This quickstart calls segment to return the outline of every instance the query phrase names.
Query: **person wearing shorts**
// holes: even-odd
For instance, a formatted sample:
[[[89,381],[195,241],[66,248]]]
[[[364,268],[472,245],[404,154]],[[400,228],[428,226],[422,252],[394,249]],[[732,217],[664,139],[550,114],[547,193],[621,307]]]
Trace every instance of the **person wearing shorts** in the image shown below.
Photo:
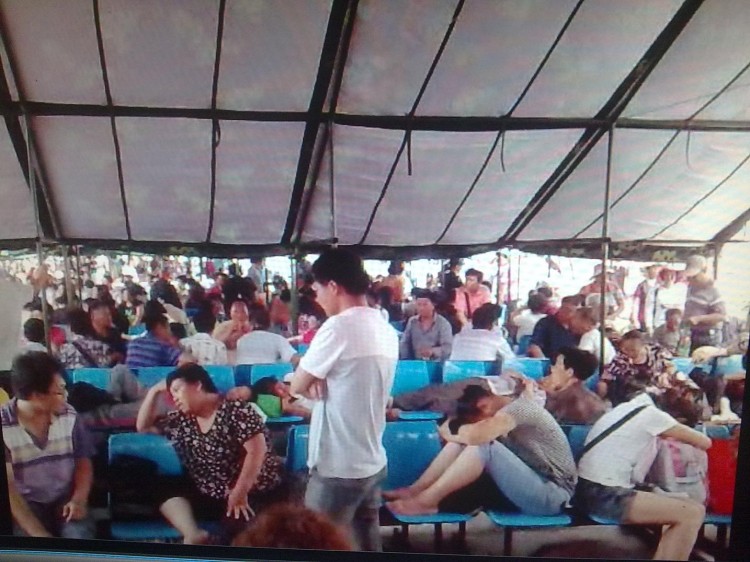
[[[578,482],[573,503],[582,513],[625,524],[661,525],[664,529],[653,559],[687,560],[703,524],[705,509],[703,505],[688,499],[678,499],[654,493],[636,490],[633,475],[639,463],[655,445],[658,437],[671,438],[705,450],[712,444],[708,437],[676,421],[672,416],[657,408],[649,395],[643,392],[606,413],[594,424],[586,439],[586,445],[635,409],[640,411],[584,453],[578,464]]]

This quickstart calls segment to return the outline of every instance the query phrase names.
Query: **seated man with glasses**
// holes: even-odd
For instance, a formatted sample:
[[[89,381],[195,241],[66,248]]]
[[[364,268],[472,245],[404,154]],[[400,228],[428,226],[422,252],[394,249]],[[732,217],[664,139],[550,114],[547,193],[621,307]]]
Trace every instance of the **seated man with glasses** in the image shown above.
[[[76,412],[67,402],[66,384],[61,374],[63,370],[59,363],[45,352],[30,352],[14,359],[11,376],[14,398],[0,408],[9,496],[15,534],[39,537],[94,538],[94,522],[88,515],[87,503],[93,480],[92,458],[95,453],[90,436]]]

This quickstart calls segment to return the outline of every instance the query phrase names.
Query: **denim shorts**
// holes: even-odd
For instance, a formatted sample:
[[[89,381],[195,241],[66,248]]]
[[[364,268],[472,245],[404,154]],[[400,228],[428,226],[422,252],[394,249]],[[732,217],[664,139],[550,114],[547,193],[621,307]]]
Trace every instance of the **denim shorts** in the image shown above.
[[[576,509],[588,515],[592,515],[620,522],[623,520],[626,511],[637,491],[633,488],[628,488],[613,486],[607,486],[579,478],[573,503]]]

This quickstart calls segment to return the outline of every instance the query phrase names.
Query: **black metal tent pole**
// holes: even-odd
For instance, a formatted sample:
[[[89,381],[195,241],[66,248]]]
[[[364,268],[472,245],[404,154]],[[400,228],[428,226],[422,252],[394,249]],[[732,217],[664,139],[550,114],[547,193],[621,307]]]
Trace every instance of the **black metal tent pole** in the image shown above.
[[[217,106],[218,84],[220,69],[226,6],[226,0],[220,0],[219,7],[216,41],[214,68],[212,82],[211,109],[214,113],[212,120],[211,145],[210,196],[209,215],[206,239],[206,243],[210,242],[213,232],[215,214],[216,182],[217,150],[221,136],[221,132],[219,120],[215,114]]]
[[[116,122],[113,99],[111,92],[103,40],[99,7],[99,0],[93,0],[93,12],[100,64],[107,105],[106,107],[110,121],[118,178],[118,184],[121,202],[123,210],[127,239],[132,241],[132,236],[129,213],[125,189],[122,159]]]
[[[443,38],[412,106],[406,117],[406,130],[401,144],[397,152],[384,185],[371,213],[367,224],[359,243],[361,245],[365,243],[380,206],[385,197],[396,169],[404,150],[410,142],[412,127],[412,121],[416,113],[416,111],[451,36],[464,5],[464,0],[459,0],[454,11],[452,18],[447,28]]]
[[[305,187],[309,175],[320,124],[336,61],[337,55],[347,19],[347,15],[353,19],[354,14],[350,12],[351,4],[350,0],[334,0],[329,19],[315,83],[306,116],[306,124],[301,145],[299,158],[288,212],[283,233],[280,242],[282,246],[289,246],[297,224],[302,206]]]
[[[582,5],[584,0],[579,0],[571,12],[530,79],[516,100],[506,114],[505,118],[509,119],[520,104],[541,72],[573,20]],[[463,207],[473,192],[493,157],[496,149],[502,137],[506,134],[506,130],[501,128],[497,134],[483,163],[470,186],[435,243],[439,244],[446,235]],[[501,145],[501,156],[503,149]]]
[[[610,244],[609,237],[610,202],[611,192],[611,175],[614,134],[614,125],[608,132],[607,156],[606,175],[605,180],[604,203],[602,231],[602,267],[600,288],[599,319],[600,334],[599,367],[600,373],[602,373],[605,365],[605,344],[606,340],[605,327],[607,308],[606,296],[607,292],[607,263],[609,259]]]
[[[614,124],[650,74],[701,6],[704,0],[686,0],[644,54],[640,61],[622,82],[597,114],[594,119],[606,122],[606,126],[587,128],[578,141],[533,197],[526,207],[513,222],[498,242],[507,241],[514,243],[521,233],[536,216],[609,129]]]

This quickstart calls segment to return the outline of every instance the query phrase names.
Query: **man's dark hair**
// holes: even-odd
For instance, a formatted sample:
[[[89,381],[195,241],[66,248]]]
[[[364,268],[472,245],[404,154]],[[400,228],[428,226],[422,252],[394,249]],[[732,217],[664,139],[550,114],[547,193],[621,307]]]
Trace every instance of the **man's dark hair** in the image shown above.
[[[673,309],[668,309],[665,314],[665,318],[668,319],[678,316],[682,316],[683,315],[683,311],[677,308],[671,308]]]
[[[528,307],[531,312],[535,314],[541,313],[546,307],[548,303],[547,297],[546,297],[538,291],[528,297]]]
[[[598,358],[591,352],[573,347],[564,347],[559,350],[559,354],[563,356],[563,363],[566,369],[572,369],[575,377],[582,381],[584,381],[591,377],[596,371],[599,365]]]
[[[110,310],[109,304],[104,301],[99,299],[95,299],[88,304],[89,314],[97,310],[104,309]]]
[[[210,305],[206,306],[202,306],[197,314],[193,318],[193,322],[197,332],[209,334],[213,332],[216,323],[216,319],[212,312]]]
[[[272,377],[263,377],[257,381],[253,384],[251,389],[253,398],[257,398],[257,396],[262,395],[275,395],[275,385],[279,382],[276,378]]]
[[[476,277],[479,283],[483,282],[483,273],[477,269],[471,268],[465,272],[465,277],[467,277],[471,276]]]
[[[432,291],[428,289],[418,288],[414,288],[412,291],[412,296],[416,299],[426,299],[430,300],[434,305],[437,299],[437,295]]]
[[[167,313],[166,309],[162,303],[155,299],[147,300],[144,306],[144,316],[163,315]]]
[[[90,336],[94,333],[89,314],[82,309],[75,309],[68,312],[68,322],[73,333],[83,336]]]
[[[388,269],[388,275],[401,275],[404,271],[404,265],[403,261],[399,260],[395,260],[390,262]]]
[[[249,308],[248,313],[250,322],[254,325],[254,329],[267,330],[270,328],[271,321],[269,312],[264,305],[257,303],[253,303]]]
[[[585,299],[582,295],[571,295],[562,298],[561,303],[563,305],[567,305],[580,306]]]
[[[35,318],[30,318],[24,323],[23,330],[25,339],[29,341],[44,344],[45,342],[45,332],[44,323],[41,319]]]
[[[472,316],[472,328],[479,329],[491,330],[493,325],[498,319],[502,310],[500,305],[490,303],[486,303],[475,310]]]
[[[94,284],[93,280],[89,279],[84,282],[84,287],[88,289],[92,289],[95,288],[95,284]]]
[[[180,323],[170,323],[169,325],[172,335],[179,340],[187,338],[187,331],[186,326]]]
[[[218,394],[218,391],[213,381],[206,370],[202,367],[194,363],[190,363],[177,368],[167,376],[166,381],[167,389],[170,389],[174,381],[179,379],[191,384],[200,383],[204,391],[208,393]]]
[[[312,272],[315,279],[318,283],[327,283],[332,281],[343,288],[349,294],[353,296],[360,296],[365,294],[370,284],[370,279],[364,268],[362,260],[359,256],[346,249],[340,248],[335,248],[324,251],[312,266]]]
[[[149,314],[144,314],[143,318],[143,322],[148,332],[153,332],[157,327],[162,326],[169,327],[169,322],[167,318],[162,314],[153,312]]]
[[[47,394],[56,374],[63,375],[63,368],[57,360],[45,352],[31,352],[17,356],[13,361],[11,375],[11,383],[14,395],[23,400],[29,399],[33,393]]]

